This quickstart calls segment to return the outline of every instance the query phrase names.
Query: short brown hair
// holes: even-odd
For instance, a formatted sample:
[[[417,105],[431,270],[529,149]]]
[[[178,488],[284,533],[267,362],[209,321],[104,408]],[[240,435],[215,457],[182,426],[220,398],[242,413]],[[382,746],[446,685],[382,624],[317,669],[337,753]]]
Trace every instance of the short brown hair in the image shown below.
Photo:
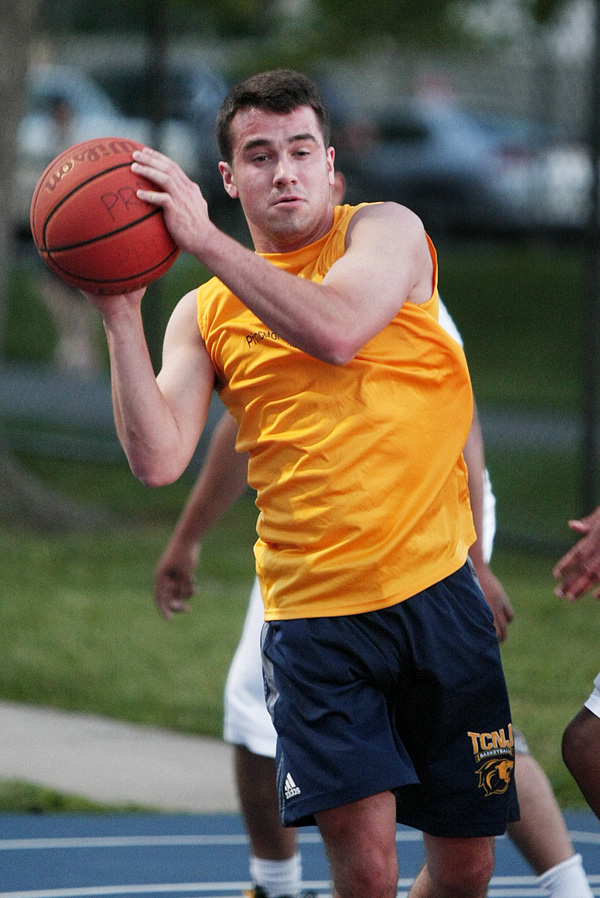
[[[330,144],[330,125],[329,114],[317,87],[311,79],[300,73],[286,69],[278,69],[253,75],[232,88],[223,101],[216,120],[216,136],[221,158],[230,165],[232,161],[233,149],[231,137],[231,124],[237,112],[242,108],[254,107],[276,113],[287,114],[302,106],[310,106],[316,114],[326,147]]]

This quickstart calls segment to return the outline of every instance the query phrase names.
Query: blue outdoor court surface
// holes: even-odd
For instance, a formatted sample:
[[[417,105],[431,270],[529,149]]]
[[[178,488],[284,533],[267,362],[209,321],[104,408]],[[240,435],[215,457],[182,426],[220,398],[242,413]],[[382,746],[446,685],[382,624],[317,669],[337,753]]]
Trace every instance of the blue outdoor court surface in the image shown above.
[[[114,896],[177,896],[185,898],[240,898],[243,889],[249,887],[247,842],[239,815],[115,815],[12,814],[0,816],[0,898],[110,898]],[[506,837],[497,840],[496,867],[489,891],[489,898],[522,898],[545,895],[536,885],[534,876]],[[569,813],[566,817],[576,851],[581,853],[594,895],[600,896],[600,825],[592,813]],[[300,830],[299,841],[303,859],[304,887],[312,889],[324,898],[331,895],[327,863],[321,841],[316,829]],[[413,830],[399,826],[397,835],[400,870],[398,898],[404,898],[423,861],[421,835]]]

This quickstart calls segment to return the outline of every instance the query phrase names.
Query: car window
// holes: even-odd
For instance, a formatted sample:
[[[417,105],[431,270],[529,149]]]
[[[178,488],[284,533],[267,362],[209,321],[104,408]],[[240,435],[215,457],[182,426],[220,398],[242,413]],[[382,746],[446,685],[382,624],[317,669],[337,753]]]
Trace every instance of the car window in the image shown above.
[[[58,104],[68,105],[76,116],[87,116],[110,117],[116,115],[116,110],[111,101],[97,85],[80,72],[75,73],[68,68],[54,67],[50,66],[37,68],[30,74],[27,93],[28,105],[30,110],[37,113],[50,114]]]
[[[399,118],[391,120],[384,120],[379,123],[378,129],[378,133],[381,139],[385,141],[415,144],[423,142],[428,139],[429,131],[426,125],[414,119],[406,118],[403,119]]]
[[[166,117],[185,121],[207,110],[214,120],[220,103],[226,92],[225,86],[219,77],[211,72],[198,72],[175,69],[168,71],[164,100]],[[129,70],[104,70],[96,73],[96,79],[102,88],[124,114],[131,117],[151,117],[151,85],[143,69]]]

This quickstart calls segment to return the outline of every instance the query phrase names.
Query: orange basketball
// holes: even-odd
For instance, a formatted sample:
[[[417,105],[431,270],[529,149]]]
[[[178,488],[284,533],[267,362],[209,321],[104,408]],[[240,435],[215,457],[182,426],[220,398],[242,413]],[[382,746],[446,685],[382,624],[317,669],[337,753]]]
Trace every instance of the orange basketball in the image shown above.
[[[155,189],[147,179],[135,175],[131,170],[133,150],[143,148],[137,141],[118,138],[98,138],[79,143],[62,152],[46,169],[38,181],[31,203],[30,222],[34,242],[45,264],[69,285],[97,294],[114,294],[134,291],[156,280],[172,265],[180,252],[166,228],[161,208],[142,201],[136,196],[137,189]]]

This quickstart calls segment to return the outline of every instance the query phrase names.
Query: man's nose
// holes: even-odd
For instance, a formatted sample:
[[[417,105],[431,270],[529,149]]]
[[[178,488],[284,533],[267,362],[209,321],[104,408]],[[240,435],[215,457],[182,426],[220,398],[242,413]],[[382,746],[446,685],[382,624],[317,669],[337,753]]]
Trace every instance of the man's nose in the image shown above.
[[[292,162],[288,157],[283,157],[278,159],[274,172],[274,184],[286,184],[295,182],[296,178]]]

